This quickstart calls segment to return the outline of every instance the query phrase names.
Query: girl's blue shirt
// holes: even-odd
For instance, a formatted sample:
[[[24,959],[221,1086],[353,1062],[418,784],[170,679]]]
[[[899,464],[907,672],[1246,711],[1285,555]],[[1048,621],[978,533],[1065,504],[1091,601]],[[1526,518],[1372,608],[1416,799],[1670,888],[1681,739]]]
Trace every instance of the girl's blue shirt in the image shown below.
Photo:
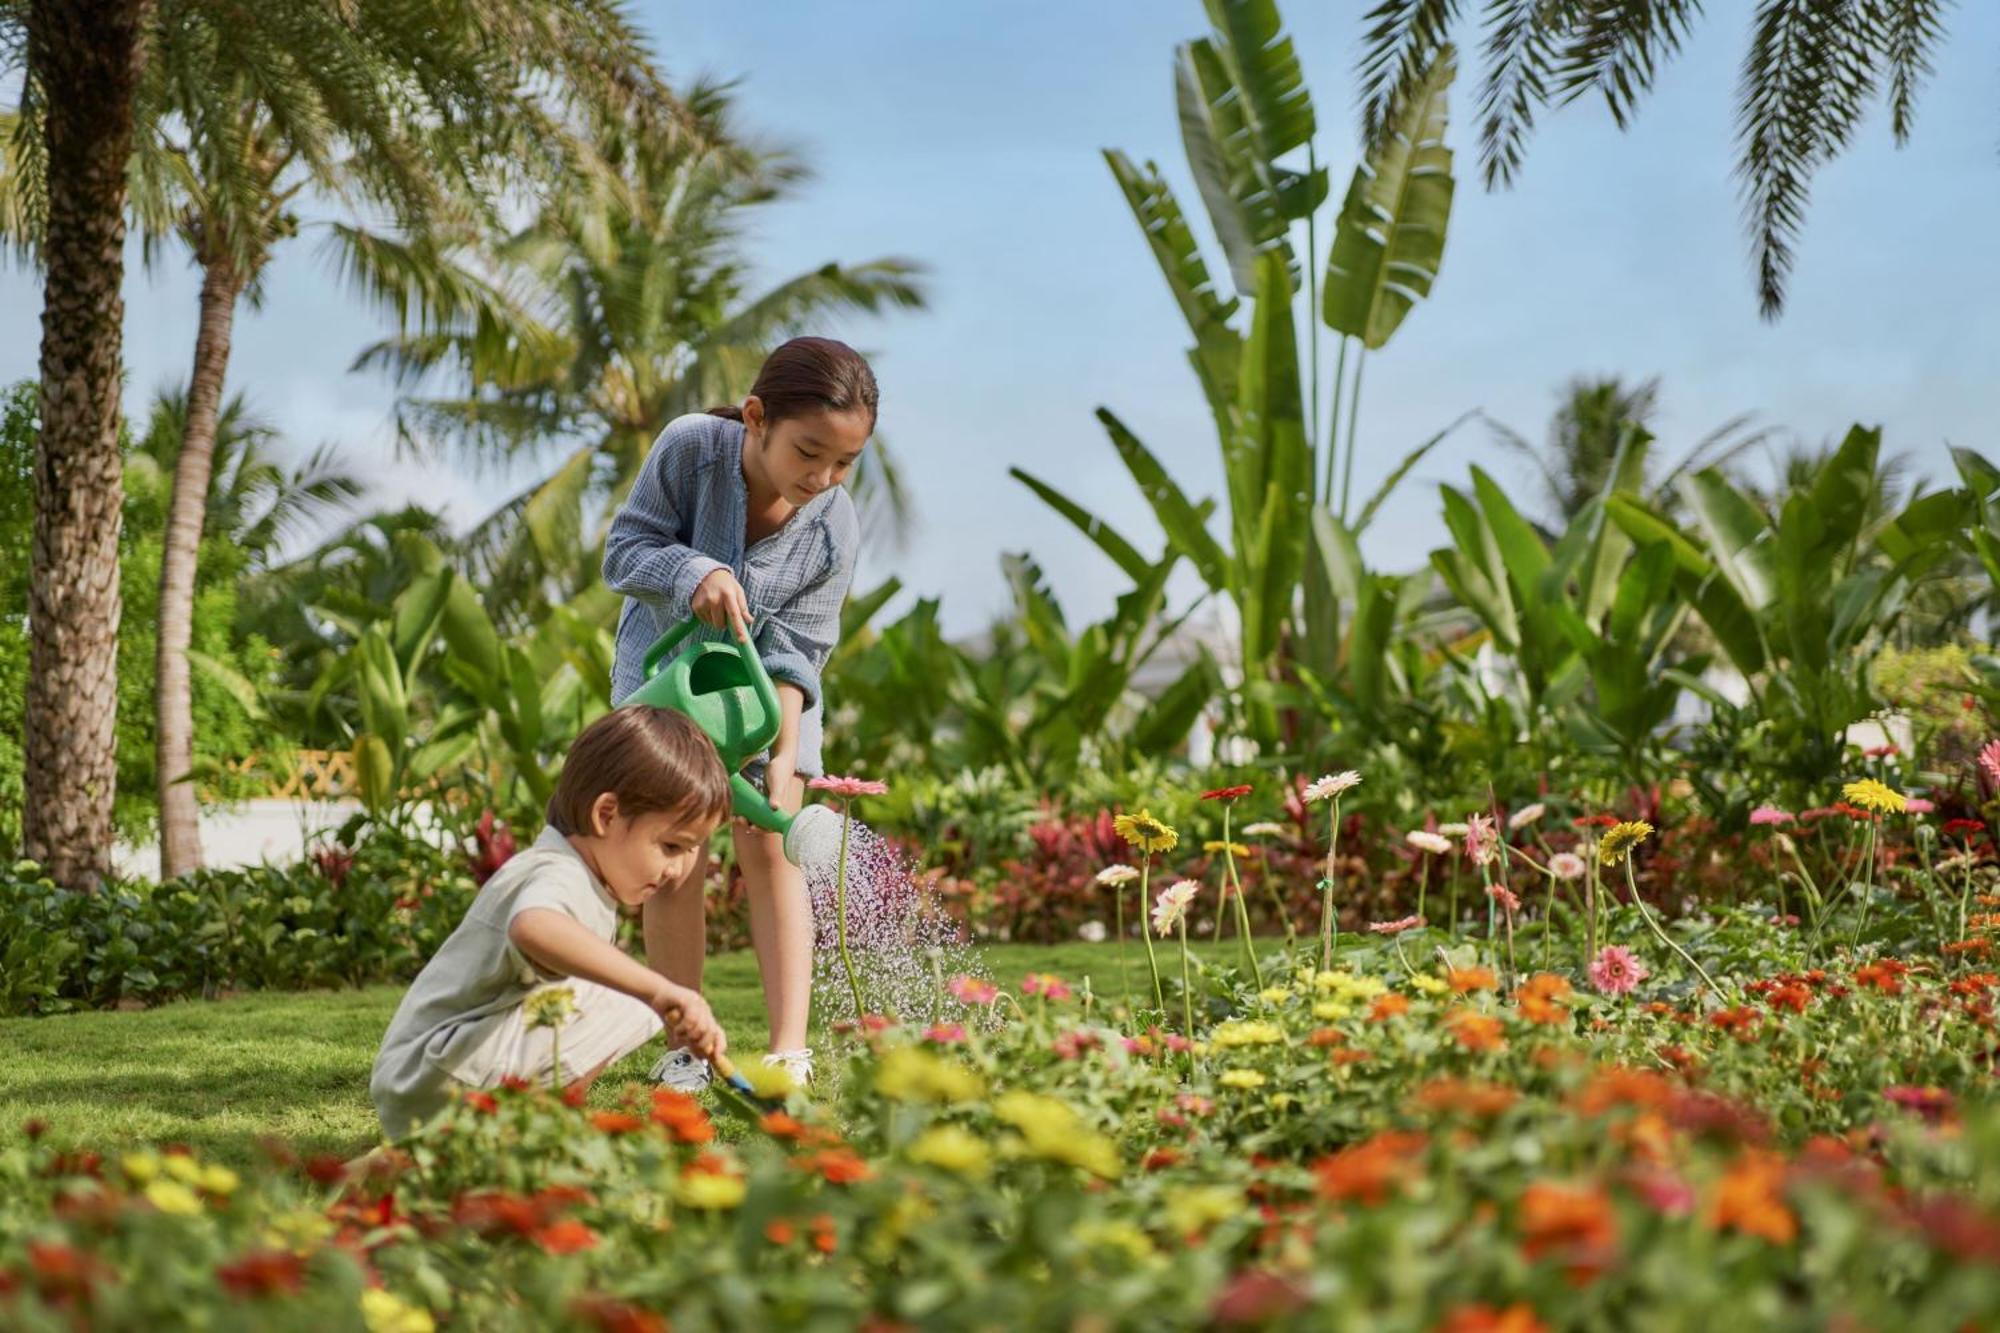
[[[701,413],[675,419],[658,436],[630,496],[614,518],[606,540],[603,575],[608,586],[625,597],[618,628],[611,697],[621,703],[641,682],[642,657],[660,635],[688,618],[694,589],[714,570],[727,567],[742,585],[752,610],[752,637],[771,676],[798,686],[806,698],[799,728],[798,773],[822,774],[823,703],[820,675],[839,637],[840,613],[854,573],[860,534],[855,508],[844,486],[831,487],[800,509],[775,532],[753,544],[745,544],[748,495],[741,464],[744,424]],[[695,634],[704,639],[726,639],[730,632],[701,626]]]

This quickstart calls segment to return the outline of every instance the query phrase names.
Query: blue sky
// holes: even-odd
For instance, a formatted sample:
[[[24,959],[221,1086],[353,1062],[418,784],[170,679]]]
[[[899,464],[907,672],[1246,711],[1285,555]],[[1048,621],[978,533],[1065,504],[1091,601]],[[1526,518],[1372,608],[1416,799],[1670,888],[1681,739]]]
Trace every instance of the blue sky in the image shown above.
[[[742,124],[805,155],[818,177],[791,202],[767,210],[752,237],[758,269],[773,280],[825,261],[905,255],[931,267],[933,311],[831,329],[873,353],[884,393],[883,427],[913,479],[924,524],[905,554],[875,556],[864,582],[896,570],[914,590],[942,596],[947,629],[970,633],[1006,604],[998,554],[1027,549],[1048,569],[1073,619],[1103,614],[1124,584],[1111,564],[1006,475],[1017,464],[1055,482],[1152,550],[1159,534],[1091,414],[1101,404],[1119,413],[1196,495],[1221,491],[1214,434],[1184,358],[1184,328],[1098,151],[1111,145],[1162,163],[1190,211],[1198,209],[1178,139],[1169,78],[1172,46],[1206,27],[1197,0],[978,3],[653,0],[639,7],[669,74],[737,77]],[[1474,182],[1471,72],[1453,93],[1459,189],[1439,284],[1367,371],[1356,487],[1365,493],[1412,445],[1474,407],[1538,439],[1563,381],[1579,372],[1663,377],[1662,447],[1671,454],[1737,412],[1817,441],[1860,421],[1885,425],[1888,446],[1938,474],[1949,442],[1997,452],[2000,271],[1990,240],[2000,216],[2000,104],[1991,93],[2000,9],[1961,5],[1907,149],[1893,148],[1885,115],[1873,115],[1852,151],[1818,178],[1786,316],[1774,326],[1758,319],[1733,179],[1733,91],[1748,7],[1719,5],[1624,134],[1592,103],[1546,118],[1515,190],[1489,195]],[[338,284],[310,241],[296,242],[271,274],[265,307],[239,321],[231,381],[303,446],[333,439],[377,479],[386,500],[416,497],[470,523],[518,479],[392,456],[389,385],[346,368],[383,325]],[[188,370],[197,288],[183,258],[170,254],[154,274],[132,273],[126,301],[130,408]],[[1313,91],[1337,195],[1355,158],[1352,63],[1360,3],[1284,5]],[[1401,490],[1364,543],[1377,565],[1412,569],[1444,538],[1435,489],[1481,459],[1526,486],[1527,473],[1473,426],[1431,456]],[[31,279],[0,271],[0,382],[34,373],[39,300]]]

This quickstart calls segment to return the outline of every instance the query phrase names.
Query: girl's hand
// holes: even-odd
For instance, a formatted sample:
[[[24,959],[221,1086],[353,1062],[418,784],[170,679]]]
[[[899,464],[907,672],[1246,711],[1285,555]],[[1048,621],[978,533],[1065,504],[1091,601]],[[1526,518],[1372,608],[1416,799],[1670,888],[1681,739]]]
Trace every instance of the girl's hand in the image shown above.
[[[767,797],[775,807],[789,814],[797,814],[803,804],[804,783],[796,774],[796,759],[794,755],[773,753],[768,763],[765,779]]]
[[[698,584],[691,599],[691,611],[699,619],[714,628],[733,627],[740,638],[748,638],[751,614],[746,595],[741,585],[730,570],[722,568],[712,572]]]

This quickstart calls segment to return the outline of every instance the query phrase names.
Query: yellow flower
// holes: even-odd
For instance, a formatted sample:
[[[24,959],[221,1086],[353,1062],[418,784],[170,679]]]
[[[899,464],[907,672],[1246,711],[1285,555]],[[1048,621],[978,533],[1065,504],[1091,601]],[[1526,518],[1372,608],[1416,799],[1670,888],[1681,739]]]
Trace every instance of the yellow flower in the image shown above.
[[[1339,990],[1352,983],[1354,979],[1350,973],[1343,971],[1324,971],[1316,974],[1313,980],[1314,988],[1323,993]]]
[[[1413,988],[1425,994],[1436,996],[1448,993],[1450,989],[1449,983],[1427,972],[1410,977],[1410,984]]]
[[[1273,1108],[1281,1111],[1288,1109],[1297,1102],[1297,1098],[1292,1094],[1285,1091],[1268,1095],[1267,1101]]]
[[[676,1201],[687,1207],[710,1211],[731,1209],[741,1204],[748,1190],[743,1178],[734,1174],[700,1171],[685,1172],[676,1178],[673,1190]]]
[[[1179,835],[1174,829],[1143,810],[1136,815],[1126,814],[1114,818],[1114,831],[1125,841],[1147,853],[1172,851],[1178,845]]]
[[[336,1231],[334,1224],[320,1212],[301,1208],[274,1217],[264,1233],[263,1244],[269,1248],[286,1250],[301,1257],[307,1256]]]
[[[1852,803],[1864,809],[1880,813],[1904,813],[1907,809],[1909,800],[1906,796],[1874,778],[1866,778],[1845,784],[1842,790],[1845,798]]]
[[[1260,1072],[1253,1069],[1231,1069],[1221,1074],[1218,1081],[1224,1086],[1246,1090],[1258,1088],[1265,1084],[1267,1078]]]
[[[161,1213],[176,1216],[194,1216],[202,1213],[202,1205],[197,1195],[185,1185],[175,1181],[157,1180],[145,1187],[144,1196],[149,1203]]]
[[[1375,977],[1348,977],[1337,989],[1337,997],[1343,1000],[1354,1001],[1371,1000],[1386,992],[1387,985]]]
[[[1172,1190],[1165,1197],[1164,1204],[1167,1222],[1176,1234],[1183,1235],[1204,1231],[1212,1225],[1238,1215],[1244,1211],[1243,1197],[1238,1190],[1221,1186],[1195,1186]]]
[[[160,1161],[155,1155],[148,1152],[126,1154],[121,1160],[121,1167],[128,1181],[135,1186],[143,1186],[156,1179],[160,1171]]]
[[[968,1177],[984,1177],[990,1169],[991,1151],[983,1141],[969,1131],[955,1125],[940,1125],[927,1130],[910,1145],[907,1156],[913,1161],[934,1166]]]
[[[1226,1049],[1243,1046],[1274,1044],[1283,1042],[1284,1030],[1276,1023],[1260,1020],[1233,1020],[1219,1025],[1212,1031],[1210,1039],[1212,1045],[1217,1048]]]
[[[1289,988],[1280,986],[1266,987],[1259,993],[1258,1000],[1271,1005],[1282,1005],[1291,998],[1291,992]]]
[[[429,1312],[405,1302],[385,1289],[373,1288],[363,1292],[360,1301],[361,1310],[368,1333],[434,1333],[435,1324]]]
[[[180,1183],[191,1185],[198,1184],[201,1176],[201,1166],[191,1157],[183,1154],[175,1153],[167,1156],[164,1162],[164,1167],[167,1175]]]
[[[1351,1005],[1343,1001],[1330,999],[1316,1002],[1312,1007],[1311,1014],[1317,1021],[1333,1021],[1349,1017],[1353,1011]]]
[[[233,1193],[240,1185],[240,1178],[237,1173],[230,1169],[219,1165],[210,1165],[202,1169],[198,1182],[201,1189],[214,1195],[227,1195]]]
[[[539,988],[529,994],[522,1004],[529,1027],[559,1027],[570,1019],[576,1011],[576,998],[574,988],[568,985],[552,985]]]
[[[770,1100],[780,1100],[796,1090],[796,1084],[789,1070],[781,1064],[755,1060],[737,1070],[750,1085],[758,1097]]]
[[[884,1053],[877,1067],[876,1088],[881,1094],[894,1100],[960,1103],[979,1097],[984,1092],[984,1082],[977,1073],[952,1060],[931,1054],[913,1046],[897,1046]]]
[[[1141,1227],[1128,1220],[1097,1219],[1079,1222],[1071,1231],[1072,1239],[1085,1248],[1105,1248],[1122,1251],[1135,1261],[1147,1261],[1155,1256],[1154,1244]]]
[[[1121,1168],[1114,1143],[1088,1128],[1075,1110],[1058,1099],[1015,1089],[1001,1096],[994,1104],[995,1117],[1021,1131],[1031,1154],[1078,1167],[1106,1179],[1117,1178]]]
[[[1643,821],[1629,821],[1620,823],[1606,831],[1600,840],[1598,851],[1600,863],[1605,866],[1616,866],[1625,860],[1629,852],[1652,835],[1654,828],[1650,823]]]
[[[1203,847],[1204,852],[1214,854],[1227,852],[1235,856],[1247,857],[1251,851],[1246,845],[1231,841],[1209,840],[1204,842]]]

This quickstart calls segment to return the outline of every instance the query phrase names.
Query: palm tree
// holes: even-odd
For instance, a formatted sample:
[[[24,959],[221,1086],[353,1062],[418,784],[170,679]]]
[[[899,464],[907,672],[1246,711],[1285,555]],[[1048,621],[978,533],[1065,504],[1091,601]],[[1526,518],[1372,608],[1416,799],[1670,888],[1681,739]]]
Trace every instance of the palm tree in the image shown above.
[[[1489,422],[1499,444],[1531,460],[1539,473],[1546,507],[1543,534],[1553,541],[1587,503],[1605,493],[1615,469],[1622,471],[1621,484],[1644,495],[1649,503],[1669,514],[1676,511],[1678,502],[1672,482],[1681,475],[1704,466],[1726,466],[1745,451],[1769,439],[1769,429],[1751,429],[1749,415],[1733,416],[1704,436],[1663,478],[1648,477],[1649,446],[1658,413],[1660,379],[1655,376],[1631,385],[1619,376],[1574,376],[1559,393],[1559,403],[1539,448],[1514,429],[1498,422]]]
[[[828,263],[752,296],[741,241],[751,210],[784,197],[806,174],[793,156],[744,144],[729,128],[727,90],[701,83],[684,96],[695,131],[606,141],[601,149],[620,169],[622,189],[551,197],[519,231],[496,246],[470,234],[434,249],[350,232],[345,238],[352,277],[404,317],[403,331],[364,350],[355,365],[390,371],[407,392],[398,410],[400,434],[422,450],[451,452],[483,462],[547,458],[554,467],[475,528],[466,543],[498,624],[516,629],[596,582],[608,519],[632,486],[652,440],[669,419],[741,397],[771,345],[843,313],[923,308],[925,297],[917,264],[893,257],[856,265]],[[907,515],[907,501],[878,444],[857,484],[858,498]],[[450,379],[455,394],[430,397],[417,392],[436,375]]]
[[[23,851],[67,887],[89,891],[109,873],[116,766],[116,639],[119,614],[118,539],[122,494],[118,434],[127,163],[133,136],[133,95],[141,73],[149,0],[0,0],[0,78],[22,73],[21,107],[3,163],[9,180],[29,166],[38,184],[13,209],[37,228],[44,299],[30,587],[31,643],[25,710]]]
[[[1950,0],[1758,0],[1737,89],[1738,173],[1758,279],[1760,306],[1767,319],[1781,313],[1814,172],[1848,147],[1874,93],[1886,90],[1893,136],[1900,146],[1910,134],[1916,97],[1944,40]],[[1485,36],[1468,40],[1452,31],[1472,5],[1458,0],[1378,0],[1369,10],[1359,64],[1363,131],[1374,142],[1418,89],[1439,51],[1456,39],[1462,50],[1479,45],[1487,57],[1480,103],[1480,161],[1488,188],[1511,186],[1519,171],[1536,116],[1548,107],[1600,95],[1620,127],[1628,126],[1661,67],[1677,55],[1703,10],[1700,0],[1621,0],[1617,3],[1553,3],[1549,0],[1496,0],[1477,6]],[[1251,6],[1271,0],[1234,0]]]
[[[187,648],[215,428],[237,303],[258,297],[258,280],[278,243],[301,229],[295,207],[304,199],[389,212],[407,226],[422,226],[440,212],[479,215],[491,191],[521,176],[521,164],[556,166],[555,179],[568,179],[590,156],[576,136],[571,114],[618,115],[653,129],[677,114],[614,0],[484,0],[478,5],[337,7],[262,0],[226,11],[191,0],[164,0],[146,31],[147,72],[136,89],[135,214],[149,241],[177,236],[203,275],[184,437],[177,457],[161,574],[156,692],[162,876],[171,878],[200,864],[193,790],[184,782],[193,747]],[[14,193],[33,190],[24,173],[14,178]]]

